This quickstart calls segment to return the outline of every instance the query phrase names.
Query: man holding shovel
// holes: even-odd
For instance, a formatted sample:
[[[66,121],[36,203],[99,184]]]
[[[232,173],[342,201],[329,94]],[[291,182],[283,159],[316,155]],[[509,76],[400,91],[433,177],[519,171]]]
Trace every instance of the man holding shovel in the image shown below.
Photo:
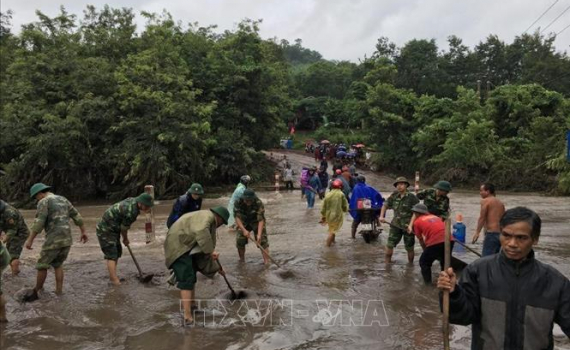
[[[109,207],[104,213],[96,228],[96,233],[101,249],[104,254],[104,259],[107,260],[107,266],[111,282],[115,285],[120,285],[120,280],[117,274],[117,268],[118,260],[122,255],[122,248],[120,238],[123,237],[123,245],[129,246],[128,231],[132,223],[134,223],[141,212],[145,213],[149,212],[154,203],[152,195],[144,193],[135,198],[128,198]]]
[[[234,214],[238,230],[236,234],[236,244],[241,263],[245,261],[245,248],[249,239],[256,239],[257,245],[261,246],[268,254],[268,247],[269,247],[265,223],[265,219],[264,214],[265,210],[262,201],[256,195],[254,191],[250,189],[246,189],[241,197],[235,205]],[[262,250],[262,255],[264,260],[264,264],[269,264],[269,258]],[[255,231],[253,238],[249,235],[251,231]]]
[[[412,207],[413,216],[412,220],[413,232],[411,229],[410,233],[414,233],[418,238],[423,251],[419,261],[421,271],[425,284],[432,285],[432,275],[431,268],[434,261],[438,260],[443,271],[445,252],[444,246],[445,240],[445,224],[440,217],[430,213],[426,205],[419,203]],[[453,248],[453,238],[451,238],[451,247],[451,252]]]
[[[180,290],[181,299],[184,311],[184,319],[185,325],[190,325],[193,321],[191,310],[192,303],[195,299],[194,287],[197,280],[195,272],[199,271],[207,277],[212,277],[217,272],[226,275],[217,262],[219,253],[215,251],[216,241],[216,229],[223,224],[227,225],[229,213],[225,207],[218,206],[209,210],[201,210],[185,214],[170,227],[164,244],[166,267],[173,270],[177,286]]]

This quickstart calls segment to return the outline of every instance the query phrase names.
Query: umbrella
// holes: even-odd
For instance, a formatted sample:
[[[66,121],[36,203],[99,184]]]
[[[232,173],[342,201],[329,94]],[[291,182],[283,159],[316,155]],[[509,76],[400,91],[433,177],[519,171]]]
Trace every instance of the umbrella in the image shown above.
[[[319,143],[324,144],[330,144],[330,141],[326,140],[323,140]]]
[[[338,151],[336,154],[337,157],[342,157],[347,155],[348,154],[344,151]]]

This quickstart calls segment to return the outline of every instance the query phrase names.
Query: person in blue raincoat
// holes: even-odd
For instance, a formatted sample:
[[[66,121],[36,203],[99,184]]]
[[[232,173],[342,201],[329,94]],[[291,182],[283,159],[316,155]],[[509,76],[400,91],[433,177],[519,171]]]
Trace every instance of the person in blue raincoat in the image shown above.
[[[243,175],[240,179],[240,183],[238,184],[231,197],[228,206],[228,210],[230,214],[227,226],[236,231],[237,227],[235,221],[234,212],[234,208],[235,202],[239,200],[242,196],[247,187],[251,180],[251,177],[248,175]]]
[[[360,200],[369,199],[371,204],[371,208],[376,209],[375,216],[376,220],[379,217],[380,211],[383,204],[384,200],[381,194],[374,188],[366,184],[366,180],[364,176],[360,175],[357,178],[357,182],[353,190],[349,204],[350,214],[354,219],[352,224],[351,233],[353,240],[355,237],[356,231],[361,221],[361,214],[355,209],[358,209],[358,201]]]

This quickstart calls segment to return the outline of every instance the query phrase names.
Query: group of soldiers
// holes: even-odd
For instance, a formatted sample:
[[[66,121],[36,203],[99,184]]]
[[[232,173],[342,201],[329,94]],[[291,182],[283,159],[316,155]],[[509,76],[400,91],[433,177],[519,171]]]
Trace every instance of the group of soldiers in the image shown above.
[[[220,264],[216,262],[219,254],[214,251],[216,243],[216,229],[231,219],[236,230],[236,246],[241,261],[245,260],[245,248],[250,240],[261,248],[264,262],[268,263],[268,243],[263,204],[254,191],[246,188],[251,178],[244,174],[231,201],[232,213],[222,206],[215,207],[208,210],[202,210],[203,187],[197,183],[193,183],[185,194],[176,199],[167,221],[168,232],[164,247],[167,268],[174,273],[169,281],[180,289],[184,307],[186,323],[191,323],[190,300],[194,299],[193,293],[197,270],[207,276],[211,276],[217,272],[224,274]],[[70,220],[81,229],[80,242],[85,244],[88,240],[84,221],[80,214],[66,198],[51,192],[51,187],[39,182],[30,188],[30,197],[37,201],[36,219],[29,230],[21,213],[11,205],[0,200],[0,232],[5,232],[0,243],[0,266],[3,271],[9,265],[13,275],[19,274],[19,259],[24,247],[31,250],[35,237],[44,230],[46,234],[36,266],[37,276],[35,287],[24,295],[23,301],[29,302],[38,299],[43,288],[50,266],[54,269],[56,284],[56,294],[63,293],[63,264],[67,259],[72,243]],[[148,213],[154,205],[154,198],[149,193],[143,193],[138,196],[125,199],[109,207],[98,222],[96,228],[96,235],[107,266],[110,282],[115,285],[120,285],[123,279],[119,278],[117,270],[118,261],[122,255],[122,245],[129,246],[128,230],[141,213]],[[0,321],[6,321],[4,297],[0,295]]]

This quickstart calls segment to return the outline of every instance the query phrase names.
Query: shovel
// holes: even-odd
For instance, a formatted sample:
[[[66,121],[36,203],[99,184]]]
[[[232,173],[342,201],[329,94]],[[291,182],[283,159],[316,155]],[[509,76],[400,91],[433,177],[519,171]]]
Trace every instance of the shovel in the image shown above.
[[[252,236],[250,234],[249,239],[253,242],[254,242],[259,249],[279,268],[281,268],[281,267],[268,253],[265,249],[261,247],[261,246],[257,241],[250,237]]]
[[[147,283],[151,281],[153,279],[154,275],[152,274],[144,275],[142,271],[131,249],[129,245],[127,245],[128,250],[136,266],[139,273],[139,274],[138,278],[141,283]]]
[[[225,281],[231,292],[230,300],[243,299],[247,297],[247,293],[244,291],[239,291],[237,294],[230,284],[224,272],[224,274],[222,275]],[[220,264],[219,259],[216,260],[216,261],[219,266],[222,271],[223,269],[221,263]]]
[[[259,243],[254,239],[249,236],[249,239],[254,242],[259,249],[280,269],[281,269],[281,265],[276,262],[268,253],[265,249],[261,247]],[[281,278],[286,279],[293,277],[294,277],[294,273],[290,270],[282,269],[278,274]]]
[[[451,259],[451,266],[455,271],[459,271],[464,269],[468,264],[461,260],[457,258],[452,256]],[[407,232],[407,230],[402,227],[387,221],[385,222],[390,226]],[[456,242],[458,241],[453,241]]]

